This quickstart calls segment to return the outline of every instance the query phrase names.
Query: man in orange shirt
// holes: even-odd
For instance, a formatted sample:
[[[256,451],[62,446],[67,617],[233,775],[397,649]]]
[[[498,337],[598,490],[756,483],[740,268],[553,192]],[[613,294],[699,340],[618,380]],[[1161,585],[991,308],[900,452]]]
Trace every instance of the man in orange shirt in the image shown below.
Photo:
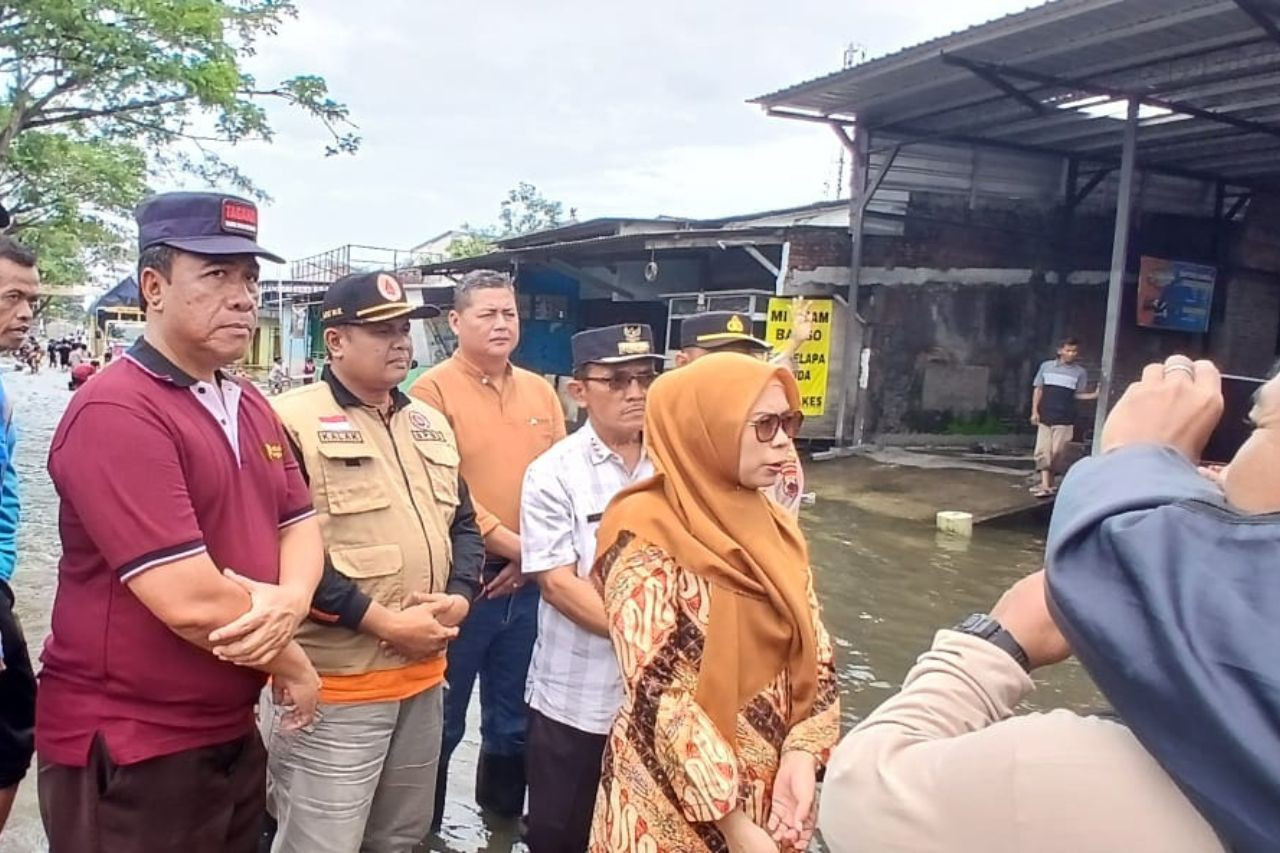
[[[443,710],[444,650],[479,590],[483,547],[465,482],[458,475],[458,454],[451,427],[439,412],[397,390],[413,358],[409,320],[439,311],[407,303],[401,284],[389,273],[368,273],[346,276],[329,287],[321,311],[329,362],[318,382],[271,398],[308,480],[325,543],[325,577],[312,604],[312,620],[301,627],[296,638],[322,677],[321,708],[312,729],[292,735],[266,725],[272,812],[278,821],[275,853],[396,853],[413,849],[426,836],[431,822]]]
[[[509,358],[519,341],[519,322],[513,283],[509,277],[489,269],[468,273],[457,286],[449,323],[459,342],[454,356],[430,369],[414,383],[410,393],[445,414],[457,437],[461,475],[469,483],[486,551],[483,591],[448,651],[448,691],[445,699],[444,730],[437,789],[436,826],[443,810],[449,757],[464,735],[467,709],[476,677],[481,685],[481,752],[477,766],[476,798],[479,805],[508,818],[522,814],[525,790],[524,752],[526,721],[524,689],[535,637],[539,596],[536,584],[526,584],[521,574],[519,529],[521,486],[527,466],[566,434],[563,408],[552,386],[538,375],[512,365]]]

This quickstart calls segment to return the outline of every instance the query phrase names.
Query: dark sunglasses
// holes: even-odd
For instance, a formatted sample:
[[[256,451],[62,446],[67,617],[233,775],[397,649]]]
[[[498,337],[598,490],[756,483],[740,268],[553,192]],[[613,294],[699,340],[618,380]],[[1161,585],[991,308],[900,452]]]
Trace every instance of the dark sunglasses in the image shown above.
[[[626,391],[633,382],[637,383],[641,390],[647,390],[653,383],[657,377],[657,373],[640,373],[636,374],[620,373],[605,377],[583,377],[582,381],[606,383],[611,392],[620,393]]]
[[[762,416],[751,424],[754,428],[757,440],[762,443],[772,442],[780,428],[791,440],[797,437],[804,420],[804,414],[797,409],[780,414],[771,414]]]

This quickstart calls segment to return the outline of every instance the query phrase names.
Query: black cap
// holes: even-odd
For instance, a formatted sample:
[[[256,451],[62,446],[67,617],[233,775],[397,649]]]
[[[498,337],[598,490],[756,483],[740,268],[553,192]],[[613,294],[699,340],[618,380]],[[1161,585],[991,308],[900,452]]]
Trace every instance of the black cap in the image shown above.
[[[752,335],[751,319],[746,315],[733,312],[706,312],[682,318],[680,348],[697,347],[711,349],[738,342],[746,342],[764,350],[772,350],[771,346],[765,341]]]
[[[257,245],[258,221],[258,207],[250,200],[218,193],[174,192],[151,196],[140,204],[134,212],[139,231],[139,251],[161,244],[200,255],[254,255],[282,264],[285,259]]]
[[[644,324],[625,324],[581,331],[572,336],[571,343],[573,365],[575,369],[591,363],[612,364],[647,359],[662,361],[664,357],[654,351],[653,334],[651,328]]]
[[[321,327],[349,324],[366,324],[401,318],[418,319],[439,316],[440,308],[430,305],[414,305],[408,302],[402,284],[389,272],[370,272],[344,276],[330,285],[323,300],[321,318]]]

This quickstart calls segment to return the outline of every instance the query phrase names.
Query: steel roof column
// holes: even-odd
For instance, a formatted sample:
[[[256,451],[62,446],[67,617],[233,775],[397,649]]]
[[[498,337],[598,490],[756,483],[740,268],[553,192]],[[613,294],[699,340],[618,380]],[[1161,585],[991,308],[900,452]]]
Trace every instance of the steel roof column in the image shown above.
[[[845,445],[846,423],[849,413],[851,392],[854,396],[851,443],[859,446],[862,442],[864,421],[862,389],[866,379],[862,374],[862,352],[864,337],[864,327],[858,312],[858,296],[861,276],[864,222],[867,203],[870,139],[870,131],[863,126],[855,126],[851,147],[844,133],[839,134],[851,151],[852,159],[850,174],[850,225],[851,253],[849,273],[849,288],[841,372],[840,390],[835,433],[835,448]]]
[[[1113,250],[1110,270],[1100,379],[1092,448],[1094,454],[1099,453],[1103,428],[1110,406],[1118,334],[1131,228],[1132,204],[1136,154],[1136,140],[1140,101],[1135,97],[1129,97],[1123,144],[1113,241]]]

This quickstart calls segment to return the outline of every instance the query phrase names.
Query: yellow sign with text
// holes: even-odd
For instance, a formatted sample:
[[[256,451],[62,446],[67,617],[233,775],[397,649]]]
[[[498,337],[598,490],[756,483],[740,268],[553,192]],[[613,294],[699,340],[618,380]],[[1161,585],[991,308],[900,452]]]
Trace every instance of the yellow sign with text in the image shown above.
[[[810,338],[800,345],[792,359],[792,368],[797,380],[801,396],[801,408],[806,416],[819,416],[825,413],[830,355],[833,302],[828,300],[805,301],[811,328]],[[769,300],[766,339],[776,351],[785,347],[792,334],[794,304],[792,299],[773,298]]]

